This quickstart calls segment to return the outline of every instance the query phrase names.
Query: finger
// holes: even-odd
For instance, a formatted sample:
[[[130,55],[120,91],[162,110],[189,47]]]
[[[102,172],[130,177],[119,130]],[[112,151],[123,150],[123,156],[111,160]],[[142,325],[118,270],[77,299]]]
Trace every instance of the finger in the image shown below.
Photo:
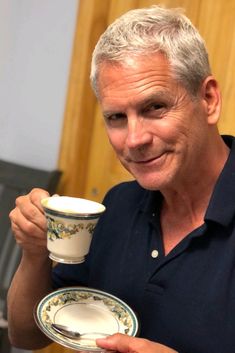
[[[24,233],[31,236],[32,237],[41,238],[45,238],[46,230],[46,220],[44,216],[40,215],[35,218],[32,222],[32,218],[29,220],[22,214],[20,209],[16,208],[11,212],[9,216],[11,220],[12,229],[14,233],[19,229]]]
[[[34,242],[37,241],[37,243],[41,240],[43,245],[45,243],[47,239],[46,236],[46,232],[42,232],[40,229],[34,228],[37,230],[33,232],[29,232],[29,234],[28,234],[20,228],[19,229],[18,225],[13,222],[12,223],[12,230],[17,241],[20,236],[20,240],[25,239],[26,241],[30,241],[31,238],[33,243]]]
[[[29,221],[30,222],[41,228],[43,230],[45,230],[46,225],[46,221],[43,210],[37,206],[36,201],[34,203],[29,195],[25,195],[27,196],[21,196],[16,199],[16,208],[10,213],[10,217],[15,223],[20,222],[21,222],[22,227],[24,226],[22,220],[24,219],[26,223],[25,225],[27,226]],[[20,218],[17,220],[18,216]]]
[[[42,199],[46,198],[50,196],[48,192],[45,190],[38,188],[34,188],[29,194],[29,199],[31,203],[35,206],[44,214],[43,208],[41,203]]]
[[[131,337],[127,335],[120,334],[116,334],[103,339],[97,339],[96,341],[97,345],[103,348],[113,350],[122,353],[176,353],[176,351],[172,349],[161,344],[144,339],[141,338]]]
[[[46,248],[47,243],[46,239],[40,238],[38,238],[36,244],[35,242],[35,238],[29,237],[26,238],[24,233],[20,230],[17,230],[15,234],[17,234],[15,238],[18,245],[19,243],[20,247],[21,245],[25,248],[31,247],[31,246],[35,248],[35,244],[36,245],[38,249],[38,247]]]
[[[127,335],[119,334],[115,334],[105,338],[99,339],[96,340],[97,345],[103,348],[113,350],[122,353],[139,353],[142,351],[133,351],[131,346],[133,346],[133,342],[130,342],[136,339]],[[148,353],[146,350],[144,353]]]
[[[26,236],[21,230],[16,227],[15,227],[14,231],[16,243],[21,247],[23,251],[27,251],[27,253],[35,254],[35,256],[39,255],[40,254],[45,254],[46,258],[48,256],[48,252],[46,243],[47,243],[45,238],[39,239],[41,238],[36,239],[33,237]]]

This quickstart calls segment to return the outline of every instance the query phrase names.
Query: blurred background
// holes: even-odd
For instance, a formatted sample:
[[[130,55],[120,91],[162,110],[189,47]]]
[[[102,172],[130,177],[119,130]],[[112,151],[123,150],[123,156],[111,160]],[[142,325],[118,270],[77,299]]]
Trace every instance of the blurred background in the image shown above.
[[[120,166],[106,138],[104,127],[98,104],[90,88],[89,77],[91,53],[98,38],[110,22],[123,13],[133,8],[144,7],[154,4],[163,4],[169,7],[182,7],[205,39],[210,57],[213,72],[221,87],[223,98],[223,109],[219,125],[221,133],[235,134],[235,125],[234,121],[235,105],[235,0],[229,0],[189,0],[167,0],[163,1],[137,0],[0,0],[0,160],[50,172],[57,170],[62,172],[57,188],[57,193],[89,198],[100,202],[107,190],[113,185],[121,181],[131,179],[130,175]],[[57,353],[74,352],[53,343],[51,346],[37,353]]]
[[[50,170],[57,167],[58,155],[64,112],[70,65],[78,6],[78,0],[52,0],[48,1],[28,0],[0,0],[0,120],[1,124],[0,133],[0,158],[5,160],[19,163],[34,167]]]

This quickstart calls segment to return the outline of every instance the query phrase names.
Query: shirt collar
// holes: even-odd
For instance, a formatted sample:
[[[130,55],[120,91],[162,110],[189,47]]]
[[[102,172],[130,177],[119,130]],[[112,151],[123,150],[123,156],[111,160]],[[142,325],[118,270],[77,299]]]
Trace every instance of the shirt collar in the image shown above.
[[[230,151],[228,158],[222,171],[218,179],[211,197],[206,213],[205,217],[205,221],[213,221],[219,223],[224,226],[228,226],[233,219],[235,212],[235,139],[231,136],[222,136],[225,142],[231,150]]]

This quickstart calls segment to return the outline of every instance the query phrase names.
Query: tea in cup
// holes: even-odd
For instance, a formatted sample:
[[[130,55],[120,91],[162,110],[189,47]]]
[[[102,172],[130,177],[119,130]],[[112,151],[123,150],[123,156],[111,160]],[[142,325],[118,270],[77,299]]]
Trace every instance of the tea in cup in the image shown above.
[[[47,221],[47,247],[49,251],[49,257],[56,262],[71,264],[81,263],[85,261],[85,256],[88,254],[93,233],[95,227],[101,214],[105,211],[105,206],[99,203],[85,199],[66,196],[55,196],[46,198],[41,201]]]

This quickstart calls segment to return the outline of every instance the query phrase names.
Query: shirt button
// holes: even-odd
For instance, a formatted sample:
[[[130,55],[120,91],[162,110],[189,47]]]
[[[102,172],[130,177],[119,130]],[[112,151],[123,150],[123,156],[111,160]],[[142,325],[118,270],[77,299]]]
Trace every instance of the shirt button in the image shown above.
[[[157,258],[159,254],[158,250],[154,249],[156,250],[153,250],[151,254],[152,258]]]

